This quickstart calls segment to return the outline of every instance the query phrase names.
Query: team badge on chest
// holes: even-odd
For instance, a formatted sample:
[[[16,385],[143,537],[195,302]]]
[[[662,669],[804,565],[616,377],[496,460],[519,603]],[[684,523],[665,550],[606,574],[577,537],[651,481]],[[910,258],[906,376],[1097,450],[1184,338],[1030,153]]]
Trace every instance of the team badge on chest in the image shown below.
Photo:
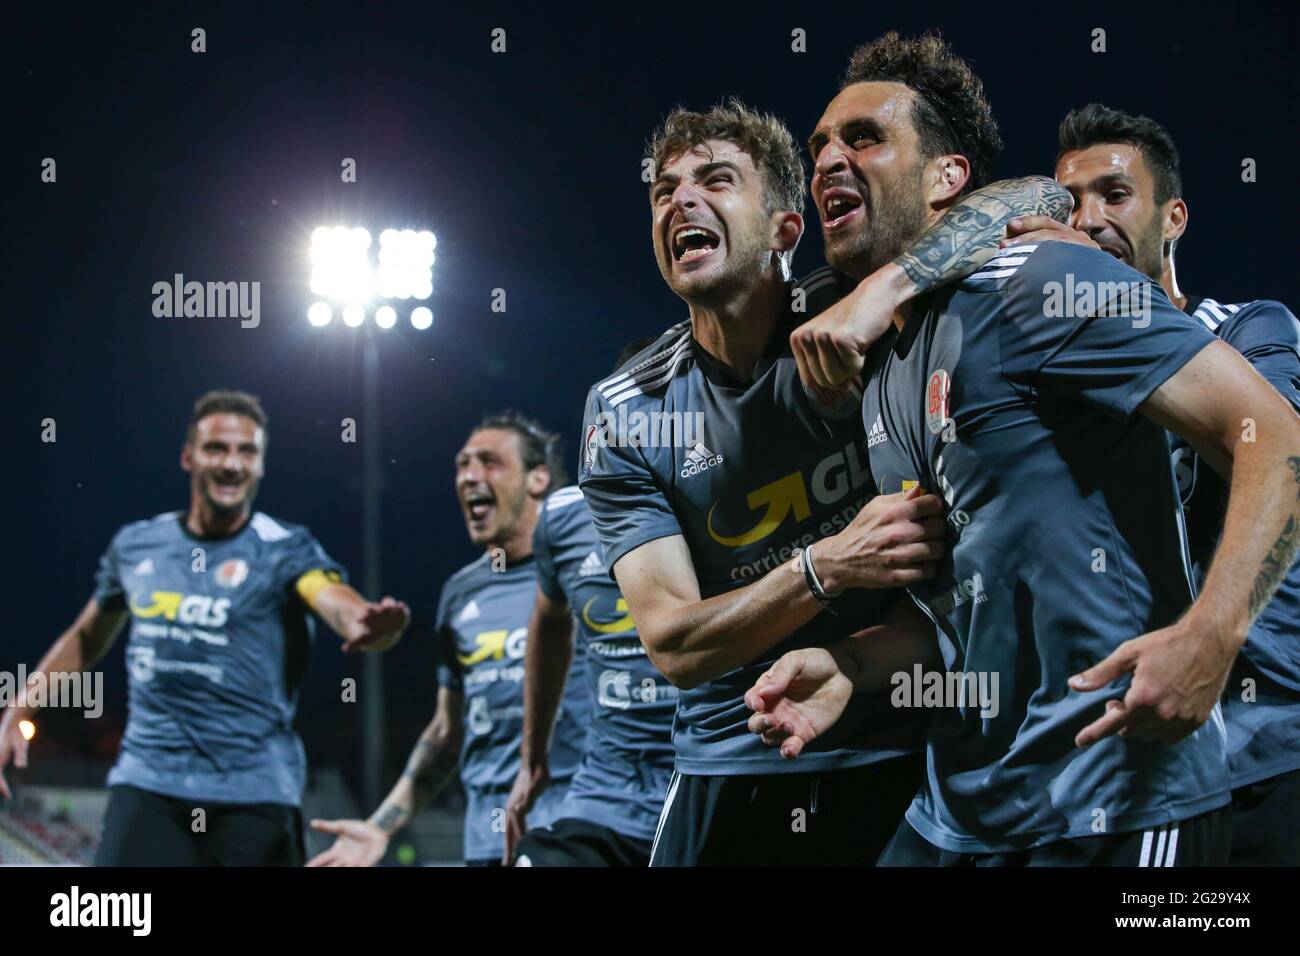
[[[242,559],[228,559],[219,566],[216,573],[216,580],[220,586],[228,588],[236,588],[246,580],[249,572],[249,565]]]
[[[941,433],[950,415],[950,377],[944,369],[938,369],[931,374],[927,384],[925,398],[927,427],[934,434]]]

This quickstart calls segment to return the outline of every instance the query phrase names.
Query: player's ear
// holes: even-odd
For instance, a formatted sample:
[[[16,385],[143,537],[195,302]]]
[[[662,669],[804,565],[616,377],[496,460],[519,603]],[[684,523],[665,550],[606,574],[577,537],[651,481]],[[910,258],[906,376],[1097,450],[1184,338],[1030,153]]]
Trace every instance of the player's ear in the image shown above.
[[[1165,204],[1163,233],[1162,237],[1165,242],[1171,242],[1181,238],[1186,229],[1188,220],[1188,208],[1183,198],[1177,198],[1169,201]]]
[[[529,471],[526,481],[526,489],[531,497],[540,498],[546,494],[551,482],[551,474],[548,465],[539,465]]]
[[[778,210],[771,215],[769,224],[770,228],[770,246],[773,251],[781,254],[793,252],[796,248],[802,236],[804,228],[804,222],[801,214],[792,210]]]
[[[933,159],[929,165],[929,192],[928,201],[932,208],[942,208],[956,202],[970,179],[971,173],[969,159],[959,154],[950,154]]]
[[[193,446],[188,440],[182,445],[180,457],[180,463],[182,470],[188,473],[193,472]]]

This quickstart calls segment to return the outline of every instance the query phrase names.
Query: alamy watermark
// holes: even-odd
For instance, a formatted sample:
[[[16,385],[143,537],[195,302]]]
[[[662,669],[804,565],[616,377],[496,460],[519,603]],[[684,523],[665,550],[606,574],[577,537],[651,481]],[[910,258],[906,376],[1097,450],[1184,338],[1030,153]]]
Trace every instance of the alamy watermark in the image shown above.
[[[1051,281],[1043,285],[1043,315],[1048,318],[1088,318],[1093,316],[1132,319],[1132,327],[1141,329],[1150,326],[1152,310],[1152,283],[1148,281],[1118,282],[1099,282],[1086,279],[1076,281],[1074,273],[1066,273],[1065,282]]]
[[[29,676],[25,665],[19,665],[17,673],[0,670],[0,709],[12,706],[37,709],[55,708],[82,709],[85,718],[98,719],[103,713],[103,672],[37,672]]]
[[[211,318],[240,317],[242,328],[256,328],[260,323],[260,281],[201,282],[197,281],[185,281],[183,274],[177,273],[171,283],[160,281],[153,284],[152,291],[155,296],[152,309],[154,316],[161,318],[184,317]]]
[[[598,412],[592,424],[588,426],[585,442],[587,449],[592,450],[597,447],[667,447],[692,449],[702,441],[704,430],[704,412],[655,412],[628,411],[625,405],[618,405],[617,412],[605,411]]]
[[[979,707],[981,717],[987,719],[995,718],[1000,711],[999,696],[999,676],[997,672],[925,671],[921,664],[917,662],[911,672],[901,671],[891,675],[891,705],[897,708],[952,708]]]

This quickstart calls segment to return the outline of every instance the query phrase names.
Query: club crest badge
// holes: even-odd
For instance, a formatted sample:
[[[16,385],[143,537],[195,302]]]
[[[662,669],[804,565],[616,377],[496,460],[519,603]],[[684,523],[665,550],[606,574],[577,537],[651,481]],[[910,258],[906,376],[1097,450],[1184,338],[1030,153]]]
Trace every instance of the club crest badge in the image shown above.
[[[936,369],[929,378],[925,394],[926,420],[929,430],[934,434],[940,434],[950,416],[950,377],[944,369]]]
[[[242,559],[228,559],[219,566],[216,573],[216,580],[220,586],[233,589],[239,586],[247,579],[249,568],[247,562]]]

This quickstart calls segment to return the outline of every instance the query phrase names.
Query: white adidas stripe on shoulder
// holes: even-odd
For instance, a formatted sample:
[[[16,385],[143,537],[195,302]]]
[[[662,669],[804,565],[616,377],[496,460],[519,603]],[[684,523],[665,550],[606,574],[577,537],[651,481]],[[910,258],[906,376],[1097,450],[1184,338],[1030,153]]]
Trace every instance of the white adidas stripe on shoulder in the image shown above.
[[[999,251],[997,255],[983,264],[977,272],[968,277],[968,280],[1000,279],[1014,274],[1021,265],[1026,262],[1030,254],[1038,248],[1038,244],[1027,244],[1007,247]]]
[[[670,346],[636,369],[599,385],[598,389],[609,404],[615,406],[632,397],[665,384],[673,378],[681,364],[691,352],[691,336],[689,323],[685,323],[679,336]]]
[[[551,511],[566,507],[582,500],[583,496],[581,490],[576,486],[566,486],[551,493],[545,500],[545,511]]]
[[[681,346],[683,338],[682,332],[689,329],[689,320],[669,329],[665,334],[665,345],[632,367],[619,372],[610,378],[598,383],[596,387],[603,395],[617,390],[635,377],[644,375],[663,366]]]
[[[292,532],[281,525],[264,513],[260,512],[255,512],[250,522],[253,529],[260,539],[267,542],[273,542],[287,539],[292,536]]]
[[[1204,323],[1210,331],[1216,331],[1226,320],[1240,311],[1243,306],[1251,304],[1250,302],[1234,304],[1222,303],[1207,297],[1202,300],[1192,314]]]

